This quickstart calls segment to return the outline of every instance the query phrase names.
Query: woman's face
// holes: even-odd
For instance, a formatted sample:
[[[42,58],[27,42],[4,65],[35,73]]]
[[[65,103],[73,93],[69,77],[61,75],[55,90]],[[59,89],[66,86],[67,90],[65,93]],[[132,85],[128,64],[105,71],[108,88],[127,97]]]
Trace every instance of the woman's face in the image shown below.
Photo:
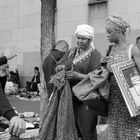
[[[118,32],[112,29],[108,28],[106,28],[107,33],[107,37],[109,41],[109,42],[113,43],[117,41],[118,41]]]
[[[77,43],[80,48],[80,49],[84,50],[88,48],[90,44],[90,39],[80,35],[78,35],[77,38]]]

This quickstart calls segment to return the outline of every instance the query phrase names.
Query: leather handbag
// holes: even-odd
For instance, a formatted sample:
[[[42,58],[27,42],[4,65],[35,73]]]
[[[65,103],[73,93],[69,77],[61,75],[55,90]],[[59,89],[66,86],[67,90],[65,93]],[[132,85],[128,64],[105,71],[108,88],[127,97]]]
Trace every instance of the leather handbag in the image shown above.
[[[108,79],[109,72],[106,68],[102,67],[100,69],[96,69],[96,70],[88,74],[88,77],[82,80],[72,88],[74,94],[79,100],[83,101],[92,99],[99,98],[102,96],[104,99],[108,100],[109,92],[109,83],[107,79]]]
[[[83,102],[88,106],[94,110],[97,114],[98,115],[104,116],[107,117],[108,115],[108,102],[109,92],[110,88],[108,80],[109,72],[106,68],[102,67],[100,68],[102,69],[98,69],[88,74],[88,77],[79,82],[79,83],[72,88],[74,94],[79,100]]]

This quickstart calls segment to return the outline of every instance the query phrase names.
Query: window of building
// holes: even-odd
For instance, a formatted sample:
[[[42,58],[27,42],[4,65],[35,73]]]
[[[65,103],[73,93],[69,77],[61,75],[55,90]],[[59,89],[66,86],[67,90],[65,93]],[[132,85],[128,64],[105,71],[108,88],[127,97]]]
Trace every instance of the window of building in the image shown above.
[[[105,55],[106,49],[105,45],[106,46],[108,46],[108,43],[106,35],[105,27],[106,19],[108,16],[108,2],[105,0],[95,0],[97,1],[93,0],[90,0],[89,9],[88,21],[89,25],[92,25],[90,26],[94,27],[95,31],[95,39],[94,43],[95,45],[101,53]]]
[[[104,32],[105,24],[104,25],[105,20],[108,15],[107,4],[107,2],[99,2],[101,3],[97,3],[89,4],[89,11],[88,20],[89,24],[93,26],[96,30],[96,32]],[[107,1],[105,0],[92,0],[89,2],[93,1],[91,2],[102,1]]]

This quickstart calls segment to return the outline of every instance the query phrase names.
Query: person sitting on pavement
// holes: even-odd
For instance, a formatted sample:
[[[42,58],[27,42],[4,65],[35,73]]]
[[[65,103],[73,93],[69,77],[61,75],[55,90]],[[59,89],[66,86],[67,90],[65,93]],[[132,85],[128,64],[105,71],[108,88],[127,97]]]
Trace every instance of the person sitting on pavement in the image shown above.
[[[5,92],[7,95],[11,95],[12,94],[13,95],[18,94],[19,86],[20,86],[19,75],[17,71],[17,69],[14,73],[14,71],[10,71],[9,74],[8,78],[7,76],[7,81],[5,87]]]
[[[30,83],[30,81],[26,81],[26,90],[29,91],[35,92],[39,92],[38,87],[39,82],[40,84],[40,74],[39,69],[36,65],[36,67],[34,67],[34,74],[32,79]]]

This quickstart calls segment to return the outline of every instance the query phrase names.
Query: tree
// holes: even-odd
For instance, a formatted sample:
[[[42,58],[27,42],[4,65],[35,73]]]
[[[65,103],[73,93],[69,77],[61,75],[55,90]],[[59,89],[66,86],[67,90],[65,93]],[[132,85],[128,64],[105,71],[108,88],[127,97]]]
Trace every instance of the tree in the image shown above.
[[[56,4],[56,0],[41,0],[41,59],[43,63],[45,57],[49,54],[51,49],[54,44],[55,39],[54,35],[55,36],[54,30],[55,20],[55,12]]]
[[[43,64],[44,60],[49,54],[55,42],[55,34],[54,30],[55,20],[55,12],[56,4],[56,0],[41,0],[41,47],[40,51],[41,55],[41,65]],[[47,91],[45,87],[46,87],[46,84],[45,84],[43,71],[41,69],[41,104],[40,109],[42,109],[42,105],[44,104],[44,99],[47,100]]]

